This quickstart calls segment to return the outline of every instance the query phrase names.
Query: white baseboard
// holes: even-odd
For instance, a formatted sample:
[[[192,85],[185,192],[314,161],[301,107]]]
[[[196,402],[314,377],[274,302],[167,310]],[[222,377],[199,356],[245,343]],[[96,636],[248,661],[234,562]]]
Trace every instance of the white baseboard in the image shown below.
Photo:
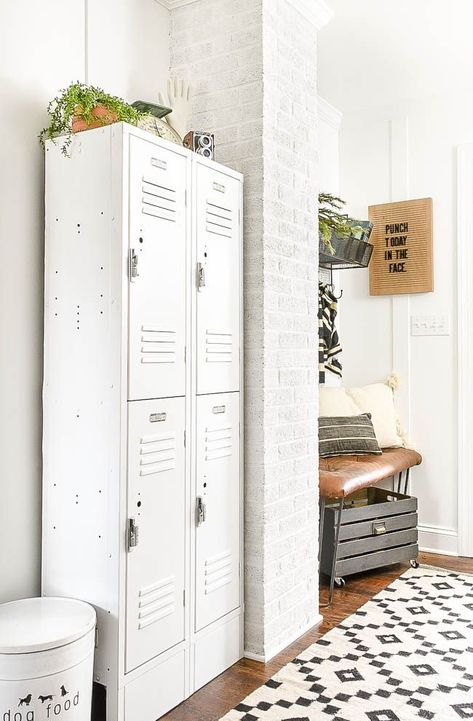
[[[314,618],[310,620],[308,624],[298,630],[277,646],[270,649],[267,653],[260,655],[261,654],[256,654],[250,651],[244,651],[244,657],[253,660],[263,663],[267,663],[269,661],[307,632],[320,623],[323,619],[322,614],[318,614]]]
[[[419,547],[421,551],[427,552],[438,553],[443,555],[454,556],[458,556],[458,532],[454,529],[424,524],[419,526]]]

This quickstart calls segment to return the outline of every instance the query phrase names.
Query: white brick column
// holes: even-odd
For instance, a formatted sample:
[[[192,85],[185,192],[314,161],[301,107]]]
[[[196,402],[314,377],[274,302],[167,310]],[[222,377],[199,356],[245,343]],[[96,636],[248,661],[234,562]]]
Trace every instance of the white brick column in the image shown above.
[[[245,505],[246,649],[249,656],[268,659],[319,620],[317,567],[318,493],[317,414],[318,386],[317,357],[318,247],[317,222],[317,122],[316,43],[317,28],[330,18],[323,0],[184,0],[185,5],[173,2],[171,40],[171,74],[187,77],[194,91],[193,128],[215,132],[218,160],[245,174],[244,260],[245,293],[246,501]]]

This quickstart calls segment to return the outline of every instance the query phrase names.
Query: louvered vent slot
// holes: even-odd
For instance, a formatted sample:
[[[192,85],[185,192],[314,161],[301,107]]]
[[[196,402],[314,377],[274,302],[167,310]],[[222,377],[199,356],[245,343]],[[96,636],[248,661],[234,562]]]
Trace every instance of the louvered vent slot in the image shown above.
[[[206,228],[207,232],[224,237],[231,238],[232,236],[233,222],[233,213],[232,209],[226,208],[207,201],[206,208]]]
[[[141,363],[162,364],[176,363],[176,332],[169,330],[161,330],[155,326],[147,325],[143,325],[141,329]]]
[[[230,332],[220,333],[207,330],[206,333],[205,345],[206,363],[232,363],[233,345],[233,334]]]
[[[139,591],[138,604],[138,629],[143,629],[174,613],[175,609],[175,577],[171,576],[152,585],[143,588]]]
[[[143,177],[142,184],[142,213],[164,220],[172,222],[176,222],[177,210],[177,197],[176,190],[159,184],[149,178]]]
[[[232,456],[233,445],[232,432],[233,431],[232,426],[227,425],[216,429],[206,428],[205,443],[205,460],[210,461]]]
[[[209,594],[232,582],[232,555],[230,550],[206,560],[205,563],[205,594]]]
[[[141,438],[140,447],[140,475],[143,476],[155,474],[174,469],[176,464],[176,434],[163,433],[162,434],[150,435]]]

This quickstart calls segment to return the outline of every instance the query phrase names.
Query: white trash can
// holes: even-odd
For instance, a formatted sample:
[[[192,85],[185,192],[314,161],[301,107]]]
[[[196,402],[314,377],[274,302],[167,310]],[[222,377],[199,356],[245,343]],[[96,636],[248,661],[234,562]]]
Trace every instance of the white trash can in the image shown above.
[[[63,598],[32,598],[0,605],[0,721],[90,721],[96,615],[93,607],[81,601]]]

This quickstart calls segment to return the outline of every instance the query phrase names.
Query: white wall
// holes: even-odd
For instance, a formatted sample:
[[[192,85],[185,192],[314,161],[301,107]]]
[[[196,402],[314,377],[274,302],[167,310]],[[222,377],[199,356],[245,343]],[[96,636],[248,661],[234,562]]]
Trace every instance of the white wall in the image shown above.
[[[319,170],[319,185],[321,191],[338,195],[340,191],[340,129],[342,118],[342,113],[338,111],[335,107],[319,96],[318,101],[318,148]]]
[[[394,106],[344,114],[341,136],[341,192],[350,202],[350,209],[355,216],[367,217],[367,205],[406,198],[432,197],[434,205],[434,253],[435,275],[433,293],[413,295],[408,298],[372,297],[368,296],[368,272],[356,270],[342,274],[344,292],[341,337],[344,353],[345,385],[361,384],[382,379],[394,370],[402,373],[402,384],[399,400],[404,422],[410,425],[411,439],[424,457],[424,463],[413,473],[414,493],[419,496],[421,540],[422,547],[455,554],[457,548],[457,352],[456,321],[456,147],[473,141],[473,102],[467,93],[398,103]],[[446,337],[410,337],[410,315],[436,315],[450,315],[452,333]]]
[[[45,109],[49,99],[73,80],[89,80],[132,101],[139,97],[153,99],[166,80],[169,63],[169,12],[151,0],[49,0],[39,3],[18,0],[0,3],[0,96],[3,104],[0,119],[0,236],[2,261],[0,267],[0,601],[38,594],[40,573],[41,473],[42,298],[43,272],[43,155],[37,140],[38,131],[48,122]]]

